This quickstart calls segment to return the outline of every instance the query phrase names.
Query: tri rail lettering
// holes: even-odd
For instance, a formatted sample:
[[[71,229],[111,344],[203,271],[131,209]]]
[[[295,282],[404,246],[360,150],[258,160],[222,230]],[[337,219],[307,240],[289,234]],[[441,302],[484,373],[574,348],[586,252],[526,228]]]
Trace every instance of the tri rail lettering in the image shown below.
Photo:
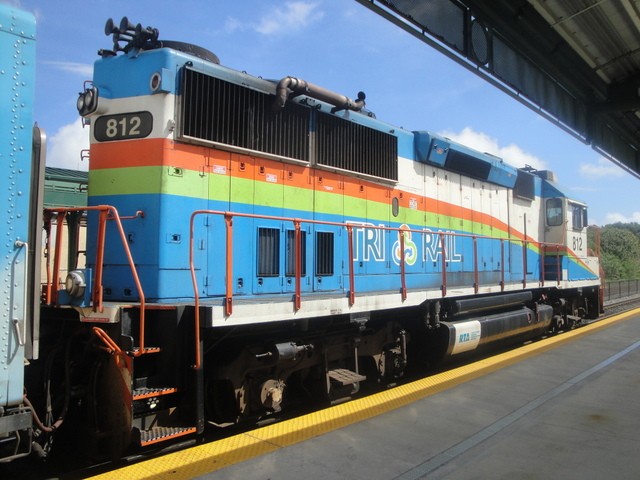
[[[414,265],[419,257],[424,262],[438,262],[442,260],[443,244],[446,262],[461,262],[463,257],[459,250],[459,238],[453,235],[451,231],[439,231],[435,232],[428,228],[423,228],[421,232],[412,231],[408,225],[404,224],[400,226],[400,232],[385,229],[385,224],[376,225],[372,223],[364,222],[350,221],[346,223],[353,225],[354,261],[373,262],[385,262],[387,258],[387,245],[389,236],[396,237],[391,249],[391,258],[396,265],[400,265],[401,253],[400,235],[404,235],[404,260],[407,265]],[[440,237],[444,234],[444,240]]]

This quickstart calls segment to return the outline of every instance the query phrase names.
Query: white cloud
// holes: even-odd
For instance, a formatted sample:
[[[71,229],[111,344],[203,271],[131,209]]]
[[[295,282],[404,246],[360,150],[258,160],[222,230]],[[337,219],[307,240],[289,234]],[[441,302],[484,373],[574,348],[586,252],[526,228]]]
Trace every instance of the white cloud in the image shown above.
[[[228,17],[226,20],[225,25],[225,31],[229,33],[233,33],[237,30],[244,31],[250,26],[232,17]]]
[[[262,17],[258,22],[252,23],[246,23],[231,17],[226,20],[225,28],[227,32],[242,31],[250,29],[264,35],[276,35],[296,32],[321,19],[324,17],[324,12],[320,11],[318,2],[291,1],[285,3],[284,7],[274,9]]]
[[[89,148],[89,127],[82,127],[82,119],[80,118],[73,123],[63,126],[56,132],[47,138],[47,166],[72,169],[75,170],[88,170],[88,160],[81,161],[81,150]]]
[[[268,34],[279,33],[282,31],[299,30],[305,27],[314,21],[320,20],[323,16],[323,12],[317,11],[318,4],[298,1],[296,2],[287,2],[284,8],[275,10],[269,17],[263,17],[256,29],[259,33]]]
[[[603,157],[599,157],[596,163],[582,163],[579,168],[580,174],[583,176],[592,178],[613,177],[621,177],[625,175],[624,170],[611,161]]]
[[[508,163],[519,168],[528,165],[538,170],[543,170],[547,169],[546,163],[537,157],[524,151],[519,146],[512,144],[505,146],[500,146],[498,140],[491,137],[484,133],[476,131],[469,127],[465,127],[462,131],[458,133],[446,131],[439,134],[470,148],[497,156],[503,159]]]
[[[52,61],[46,61],[45,63],[53,66],[61,70],[71,73],[80,75],[86,78],[92,78],[93,72],[93,65],[89,64],[77,63],[72,62]]]
[[[619,213],[609,213],[605,216],[605,220],[604,224],[618,223],[640,223],[640,211],[632,213],[629,217]]]

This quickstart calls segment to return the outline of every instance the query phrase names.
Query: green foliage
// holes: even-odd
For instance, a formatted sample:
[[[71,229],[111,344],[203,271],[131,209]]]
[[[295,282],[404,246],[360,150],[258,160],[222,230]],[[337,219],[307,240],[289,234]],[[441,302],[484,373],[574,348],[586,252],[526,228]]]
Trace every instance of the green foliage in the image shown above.
[[[634,223],[626,223],[616,222],[618,223],[611,224],[604,227],[605,228],[617,228],[627,230],[636,235],[636,236],[640,236],[640,223],[632,222]]]
[[[625,224],[618,223],[602,227],[600,238],[602,267],[605,273],[605,278],[609,280],[628,279],[635,279],[640,278],[640,224],[636,223]]]

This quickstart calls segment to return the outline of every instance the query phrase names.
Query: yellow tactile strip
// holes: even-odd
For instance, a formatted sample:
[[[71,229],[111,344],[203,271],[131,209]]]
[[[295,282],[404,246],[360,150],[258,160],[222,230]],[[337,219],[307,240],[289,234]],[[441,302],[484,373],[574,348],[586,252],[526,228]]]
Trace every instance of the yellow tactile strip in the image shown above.
[[[183,450],[92,477],[94,479],[190,479],[323,434],[392,410],[511,364],[581,336],[595,332],[620,321],[628,319],[640,313],[639,308],[554,337],[549,338],[488,358],[360,399],[355,400],[290,420],[281,422],[221,440]]]

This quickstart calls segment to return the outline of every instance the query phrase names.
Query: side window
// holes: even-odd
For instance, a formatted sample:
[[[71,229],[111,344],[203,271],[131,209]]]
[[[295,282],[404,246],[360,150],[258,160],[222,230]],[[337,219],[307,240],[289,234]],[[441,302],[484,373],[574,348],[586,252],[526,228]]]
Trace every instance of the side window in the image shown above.
[[[563,211],[562,202],[563,202],[561,198],[554,198],[546,200],[546,221],[548,226],[559,226],[563,224]]]
[[[584,206],[576,204],[570,204],[571,211],[572,215],[572,226],[574,230],[581,230],[588,225],[587,210]]]
[[[280,271],[279,267],[280,259],[279,253],[280,247],[280,230],[276,228],[258,228],[258,241],[257,276],[266,277],[278,276]]]
[[[316,232],[316,276],[332,276],[334,272],[334,234],[331,232]]]
[[[295,230],[287,230],[286,235],[286,276],[295,276]],[[300,231],[301,257],[302,262],[300,276],[306,276],[306,231]]]

